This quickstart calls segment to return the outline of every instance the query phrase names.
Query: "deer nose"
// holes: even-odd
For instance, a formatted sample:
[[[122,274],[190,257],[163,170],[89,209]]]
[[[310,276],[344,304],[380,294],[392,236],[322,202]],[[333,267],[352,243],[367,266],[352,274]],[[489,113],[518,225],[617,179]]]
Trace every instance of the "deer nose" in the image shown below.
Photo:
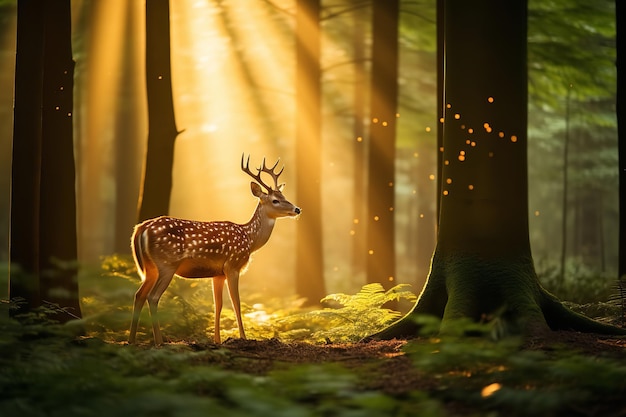
[[[295,213],[299,215],[301,213],[301,209],[299,207],[295,207],[294,210]]]

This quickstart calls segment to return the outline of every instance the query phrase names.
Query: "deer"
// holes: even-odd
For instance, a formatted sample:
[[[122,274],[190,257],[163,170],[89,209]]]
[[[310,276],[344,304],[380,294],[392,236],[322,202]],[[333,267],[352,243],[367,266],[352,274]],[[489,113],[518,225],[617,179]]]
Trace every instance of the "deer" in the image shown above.
[[[220,345],[220,318],[223,302],[223,289],[225,282],[236,317],[240,338],[246,339],[241,314],[239,290],[239,277],[246,269],[252,254],[266,244],[273,230],[276,219],[286,217],[296,218],[302,210],[287,200],[282,193],[285,184],[277,183],[285,167],[276,171],[280,159],[271,167],[266,167],[265,158],[255,174],[249,169],[250,155],[245,162],[242,153],[241,170],[254,179],[250,185],[252,194],[260,200],[251,218],[246,224],[239,224],[228,221],[217,221],[205,222],[162,216],[147,220],[135,226],[131,238],[131,248],[135,264],[143,282],[135,294],[132,319],[128,343],[134,345],[141,311],[147,299],[149,307],[155,346],[163,345],[163,339],[157,314],[159,301],[175,275],[185,278],[212,278],[212,285],[215,317],[214,326],[214,342]],[[274,189],[261,179],[262,172],[270,175],[274,183]]]

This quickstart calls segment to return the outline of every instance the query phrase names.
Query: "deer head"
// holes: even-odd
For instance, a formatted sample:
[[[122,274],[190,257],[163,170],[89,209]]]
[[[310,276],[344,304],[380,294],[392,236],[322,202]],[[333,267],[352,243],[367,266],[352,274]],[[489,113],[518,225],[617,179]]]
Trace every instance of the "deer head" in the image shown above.
[[[275,173],[275,169],[279,163],[280,159],[271,167],[266,166],[265,158],[263,159],[262,166],[256,169],[257,173],[252,173],[249,167],[249,155],[244,166],[244,155],[242,155],[241,166],[242,171],[252,177],[255,181],[251,182],[251,190],[253,195],[259,198],[260,204],[267,216],[273,219],[281,217],[293,217],[297,216],[301,213],[301,209],[287,200],[282,193],[285,183],[279,185],[278,181],[279,177],[283,171],[284,167]],[[269,174],[272,178],[274,182],[274,188],[266,184],[260,177],[263,172]],[[262,191],[264,187],[266,192]]]

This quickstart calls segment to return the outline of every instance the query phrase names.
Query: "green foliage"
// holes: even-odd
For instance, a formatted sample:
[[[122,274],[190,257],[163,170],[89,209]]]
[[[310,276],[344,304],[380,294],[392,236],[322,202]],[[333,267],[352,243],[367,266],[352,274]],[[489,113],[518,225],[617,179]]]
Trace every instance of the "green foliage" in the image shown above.
[[[555,345],[546,351],[527,349],[519,339],[506,339],[496,342],[487,338],[447,337],[410,341],[404,348],[416,367],[440,382],[436,397],[445,402],[462,402],[485,411],[497,409],[498,415],[517,416],[552,416],[568,414],[572,410],[582,410],[597,407],[596,412],[602,414],[618,409],[626,390],[626,366],[618,360],[585,355]],[[466,333],[467,323],[459,322],[456,334]],[[485,325],[484,334],[490,330]]]
[[[338,294],[331,294],[321,300],[322,304],[334,305],[338,307],[329,307],[307,313],[302,317],[314,330],[311,337],[314,341],[325,340],[335,342],[354,342],[379,331],[401,316],[399,312],[384,307],[384,305],[404,299],[412,302],[416,302],[416,296],[408,288],[409,284],[399,284],[386,291],[380,283],[365,284],[356,295]]]
[[[389,303],[401,300],[415,301],[415,295],[408,290],[408,285],[402,284],[385,291],[381,284],[367,284],[355,295],[331,294],[320,301],[327,307],[317,310],[305,310],[301,308],[303,300],[295,298],[265,300],[259,294],[246,294],[241,297],[249,303],[242,303],[242,313],[247,336],[253,339],[281,338],[285,340],[298,340],[316,343],[325,341],[340,342],[353,342],[378,331],[400,317],[400,313],[384,306]],[[83,274],[81,283],[83,312],[90,334],[111,341],[121,342],[126,340],[132,309],[133,295],[140,283],[131,258],[116,256],[103,258],[101,273],[93,271]],[[173,341],[182,340],[206,343],[213,340],[213,323],[214,317],[211,280],[204,279],[190,280],[175,277],[162,298],[159,310],[160,321],[164,334]],[[231,309],[224,308],[221,321],[223,339],[239,337],[235,317]],[[140,321],[139,340],[149,342],[152,337],[148,309],[144,308]]]
[[[299,364],[242,353],[258,342],[251,342],[239,351],[229,345],[211,345],[205,314],[211,315],[210,280],[176,280],[164,308],[171,338],[180,341],[152,349],[150,333],[146,331],[144,344],[138,347],[116,342],[126,339],[133,294],[139,283],[128,258],[106,258],[102,270],[82,273],[85,319],[61,325],[48,319],[57,312],[52,305],[22,316],[20,322],[9,317],[8,312],[16,303],[0,302],[0,415],[47,416],[194,416],[217,415],[240,416],[421,416],[440,417],[459,414],[500,416],[563,415],[574,409],[605,414],[624,405],[626,367],[618,360],[574,353],[557,345],[544,350],[530,350],[517,339],[491,340],[467,335],[488,335],[490,327],[468,322],[450,323],[445,337],[416,339],[407,343],[402,351],[355,363],[314,359]],[[251,337],[265,338],[277,335],[290,342],[297,338],[314,342],[329,339],[334,342],[358,340],[368,331],[375,332],[399,314],[383,307],[392,300],[416,298],[402,285],[386,291],[379,285],[367,285],[354,295],[333,294],[323,300],[327,308],[302,312],[299,300],[268,300],[244,307]],[[387,388],[380,378],[393,377],[398,366],[419,376],[406,382],[400,392]],[[440,326],[437,319],[420,316],[420,323],[428,334]],[[351,344],[333,345],[318,348],[350,351]],[[234,316],[229,326],[236,336]],[[291,349],[288,343],[280,349]]]
[[[579,304],[595,303],[610,299],[614,291],[614,285],[615,277],[588,267],[581,263],[571,260],[566,263],[566,269],[562,280],[561,275],[560,265],[554,263],[542,262],[538,262],[536,270],[540,282],[547,290],[556,295],[563,300]]]
[[[421,416],[440,417],[454,415],[537,416],[576,415],[609,415],[623,408],[626,391],[626,366],[617,359],[579,354],[555,345],[546,350],[531,350],[515,338],[496,342],[483,338],[461,337],[422,338],[409,341],[402,349],[409,362],[398,357],[374,360],[357,367],[325,362],[294,365],[278,361],[266,372],[246,372],[245,366],[266,359],[241,357],[227,347],[200,349],[196,345],[172,344],[150,349],[105,342],[101,339],[75,335],[76,324],[62,325],[42,320],[46,313],[36,312],[36,319],[21,323],[8,318],[9,303],[3,303],[0,318],[0,368],[0,415],[45,416],[196,416],[217,415],[240,416]],[[368,388],[374,380],[383,377],[384,368],[400,365],[413,369],[420,379],[406,384],[402,393]],[[467,323],[458,322],[455,334],[468,334]],[[476,333],[477,326],[473,323],[469,332]]]
[[[411,415],[411,408],[401,406],[402,401],[381,392],[362,390],[357,374],[341,366],[329,364],[312,364],[277,370],[261,375],[235,371],[219,364],[219,360],[229,353],[224,349],[211,349],[194,352],[185,345],[175,344],[156,349],[146,349],[104,342],[100,339],[76,337],[70,326],[46,322],[47,334],[33,337],[40,325],[18,323],[3,313],[0,317],[0,330],[3,336],[0,346],[0,414],[31,416],[116,416],[120,415],[147,416],[196,416],[217,415],[240,416],[306,416],[351,415],[358,416]],[[424,396],[415,396],[414,403],[419,399],[427,404],[432,402]]]
[[[529,29],[528,49],[529,71],[529,91],[534,101],[554,107],[559,107],[558,98],[564,96],[569,85],[573,83],[581,94],[588,97],[610,97],[615,89],[615,71],[614,62],[615,56],[614,39],[615,33],[614,2],[610,0],[600,0],[592,2],[565,0],[536,1],[529,1]]]

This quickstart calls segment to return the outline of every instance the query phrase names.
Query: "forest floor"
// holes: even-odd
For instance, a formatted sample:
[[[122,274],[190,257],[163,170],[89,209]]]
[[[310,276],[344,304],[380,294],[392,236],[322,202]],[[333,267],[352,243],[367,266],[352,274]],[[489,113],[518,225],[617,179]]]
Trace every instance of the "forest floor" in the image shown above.
[[[435,381],[429,380],[416,367],[412,366],[412,360],[401,350],[407,341],[398,339],[360,343],[315,345],[305,342],[282,342],[277,339],[261,340],[246,340],[230,338],[222,345],[179,342],[193,350],[224,349],[228,353],[217,356],[214,364],[224,368],[249,374],[264,374],[273,370],[289,367],[296,364],[335,363],[354,370],[365,369],[374,373],[377,377],[363,381],[362,388],[374,390],[396,395],[417,389],[427,391],[434,388]],[[555,356],[559,355],[562,348],[591,357],[602,357],[626,360],[626,339],[619,339],[593,334],[564,331],[556,331],[544,337],[536,337],[526,340],[522,348],[527,351],[556,352]]]
[[[573,332],[559,331],[526,340],[507,353],[493,354],[491,346],[482,351],[484,339],[474,345],[463,338],[459,345],[447,348],[439,339],[420,338],[411,340],[374,341],[359,343],[317,345],[304,342],[284,342],[277,339],[257,340],[229,339],[221,345],[180,342],[167,344],[168,349],[200,352],[215,351],[215,355],[203,356],[202,361],[231,372],[262,376],[272,375],[283,370],[288,371],[298,367],[337,366],[356,377],[351,388],[364,392],[374,392],[399,401],[410,399],[417,392],[436,403],[435,411],[419,403],[414,410],[396,406],[356,415],[429,415],[437,416],[518,415],[626,416],[626,381],[623,367],[619,372],[617,380],[603,370],[624,362],[626,351],[626,339]],[[508,385],[512,390],[504,400],[488,402],[483,400],[491,394],[484,391],[496,385],[495,391]],[[448,350],[443,360],[450,364],[429,363],[430,359],[416,363],[415,354],[429,356],[440,351]],[[539,354],[534,365],[509,362],[520,352],[534,361],[532,354]],[[304,398],[318,408],[321,394],[311,393],[311,398]],[[532,396],[536,390],[538,399],[526,400],[524,390]],[[518,376],[506,375],[508,368]],[[418,349],[406,349],[410,345],[419,345]],[[518,399],[511,392],[521,392]],[[301,384],[300,377],[292,383]],[[147,344],[138,349],[150,348]],[[505,361],[501,355],[509,355]],[[474,351],[468,355],[467,349]],[[501,381],[495,384],[489,381]]]
[[[208,342],[172,341],[155,348],[143,332],[140,345],[129,345],[124,341],[127,332],[109,333],[116,338],[85,335],[80,326],[47,324],[36,321],[24,325],[0,315],[0,415],[67,417],[131,415],[135,417],[147,416],[190,417],[211,415],[231,417],[379,417],[393,416],[446,417],[457,416],[520,417],[581,416],[626,417],[626,339],[571,332],[551,332],[524,340],[512,337],[495,341],[483,334],[472,336],[421,337],[408,340],[373,341],[362,343],[317,343],[272,339],[246,340],[232,338],[219,345]]]

